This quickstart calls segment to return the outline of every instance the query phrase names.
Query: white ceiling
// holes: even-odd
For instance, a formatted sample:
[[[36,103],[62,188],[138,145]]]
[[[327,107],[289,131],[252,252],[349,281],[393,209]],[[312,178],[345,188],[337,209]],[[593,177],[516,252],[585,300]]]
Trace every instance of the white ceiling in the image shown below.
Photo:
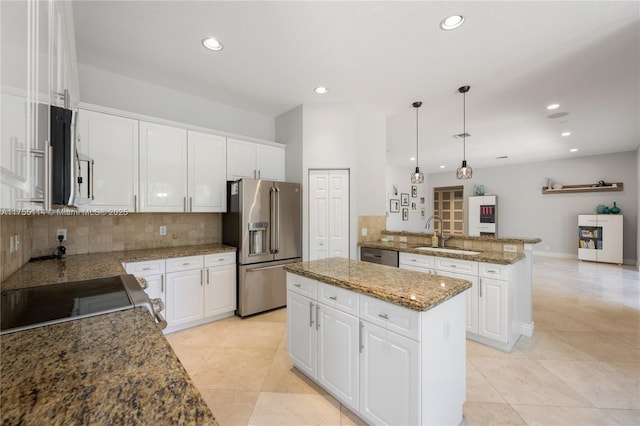
[[[369,103],[389,118],[388,162],[411,168],[409,157],[415,155],[415,111],[410,104],[420,99],[420,167],[429,172],[455,169],[462,157],[462,143],[451,136],[462,132],[462,96],[456,91],[460,85],[471,85],[467,98],[467,161],[473,168],[635,150],[640,142],[640,2],[582,1],[443,2],[427,1],[331,2],[157,1],[77,1],[73,3],[78,62],[274,117],[299,105],[309,103]],[[464,14],[466,21],[459,29],[446,32],[439,29],[440,20],[453,13]],[[225,45],[221,52],[209,52],[200,45],[201,39],[213,35]],[[331,90],[321,97],[311,90],[320,84]],[[556,111],[546,111],[546,105],[556,102],[562,106]],[[568,113],[562,118],[548,118],[551,113]],[[571,131],[571,137],[560,137],[561,131]],[[573,155],[568,151],[574,147],[580,150]]]

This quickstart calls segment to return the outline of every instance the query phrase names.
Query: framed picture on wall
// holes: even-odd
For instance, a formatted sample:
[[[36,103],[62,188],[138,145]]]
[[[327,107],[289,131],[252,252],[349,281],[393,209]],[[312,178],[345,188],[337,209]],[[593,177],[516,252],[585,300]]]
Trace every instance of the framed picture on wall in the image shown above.
[[[409,194],[407,193],[401,193],[401,205],[404,206],[409,206]]]
[[[398,199],[390,199],[390,212],[392,213],[396,213],[400,211],[400,200]]]
[[[420,204],[424,205],[425,203],[425,197],[420,197]]]
[[[402,211],[402,220],[404,221],[408,221],[409,211],[409,209],[407,208],[403,208]]]
[[[417,198],[417,186],[413,185],[411,187],[411,197],[413,198]]]
[[[423,220],[425,217],[425,210],[423,207],[420,211],[420,216]]]
[[[417,206],[415,202],[412,202],[411,205],[411,210],[417,210]]]

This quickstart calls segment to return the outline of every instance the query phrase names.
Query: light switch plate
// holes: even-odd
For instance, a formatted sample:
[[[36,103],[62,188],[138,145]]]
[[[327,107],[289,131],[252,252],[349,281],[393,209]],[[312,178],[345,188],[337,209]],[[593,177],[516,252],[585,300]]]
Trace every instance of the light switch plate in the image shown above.
[[[159,230],[159,234],[162,236],[166,236],[167,231],[167,227],[165,226],[160,226]]]
[[[404,243],[408,242],[407,241],[407,237],[405,236],[399,236],[399,242]]]
[[[362,228],[361,232],[361,236],[367,236],[368,234],[368,229],[366,228]]]

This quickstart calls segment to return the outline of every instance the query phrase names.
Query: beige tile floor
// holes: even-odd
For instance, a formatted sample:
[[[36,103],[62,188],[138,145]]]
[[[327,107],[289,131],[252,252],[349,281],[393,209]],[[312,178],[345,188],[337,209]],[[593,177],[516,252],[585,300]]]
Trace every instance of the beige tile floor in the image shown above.
[[[467,341],[467,400],[464,406],[464,425],[640,425],[640,274],[632,268],[536,256],[534,263],[534,308],[535,334],[532,338],[522,337],[510,354]],[[361,420],[292,367],[287,355],[286,340],[286,310],[282,309],[242,320],[236,317],[169,335],[168,339],[221,425],[343,425],[364,424]]]

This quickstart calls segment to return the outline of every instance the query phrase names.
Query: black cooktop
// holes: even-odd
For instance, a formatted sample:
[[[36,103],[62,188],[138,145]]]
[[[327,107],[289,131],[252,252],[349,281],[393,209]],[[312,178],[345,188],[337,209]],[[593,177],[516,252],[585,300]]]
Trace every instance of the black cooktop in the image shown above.
[[[4,333],[22,330],[39,326],[48,325],[66,321],[130,308],[134,306],[127,290],[122,276],[116,276],[82,281],[46,285],[37,287],[3,291],[1,297],[0,332]]]

